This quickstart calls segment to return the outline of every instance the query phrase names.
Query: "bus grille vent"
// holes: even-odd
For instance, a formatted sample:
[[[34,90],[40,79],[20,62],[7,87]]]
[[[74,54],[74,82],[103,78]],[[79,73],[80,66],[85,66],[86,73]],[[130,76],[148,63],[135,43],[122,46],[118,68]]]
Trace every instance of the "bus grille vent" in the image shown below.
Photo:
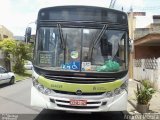
[[[63,94],[72,95],[77,95],[76,92],[69,92],[65,91],[53,90],[55,93]],[[102,95],[106,93],[104,92],[95,92],[91,93],[82,93],[81,95],[89,96],[98,95]]]
[[[53,99],[55,100],[51,99],[49,100],[51,101],[55,101],[55,104],[59,107],[65,108],[78,109],[96,109],[102,106],[103,106],[103,102],[97,101],[88,101],[86,105],[84,106],[74,106],[70,105],[70,101],[68,100],[63,100]]]
[[[87,84],[94,84],[101,83],[112,82],[117,78],[105,78],[91,77],[80,77],[66,76],[55,76],[47,74],[45,74],[44,77],[48,79],[58,81],[70,83],[74,83]]]

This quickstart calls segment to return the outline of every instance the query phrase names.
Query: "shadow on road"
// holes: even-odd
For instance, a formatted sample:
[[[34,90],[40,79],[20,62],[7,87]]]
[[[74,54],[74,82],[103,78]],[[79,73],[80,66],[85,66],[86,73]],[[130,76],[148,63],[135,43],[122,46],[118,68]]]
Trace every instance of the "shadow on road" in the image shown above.
[[[40,114],[36,116],[34,120],[124,120],[124,116],[122,112],[114,112],[98,113],[92,113],[84,114],[74,113],[70,113],[59,111],[49,110],[43,109],[45,110],[42,110]]]
[[[7,83],[3,84],[1,84],[0,87],[0,89],[6,87],[11,86]]]

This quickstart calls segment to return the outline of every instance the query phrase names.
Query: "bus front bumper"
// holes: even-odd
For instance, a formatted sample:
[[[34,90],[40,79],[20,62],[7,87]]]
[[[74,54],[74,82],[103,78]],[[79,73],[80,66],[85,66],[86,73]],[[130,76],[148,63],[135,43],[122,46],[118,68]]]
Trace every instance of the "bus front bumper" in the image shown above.
[[[123,111],[127,110],[127,91],[124,91],[119,94],[120,95],[116,95],[113,97],[107,97],[104,95],[88,96],[84,96],[70,95],[60,94],[56,93],[54,96],[50,96],[40,93],[36,88],[32,86],[31,91],[31,105],[34,106],[40,107],[48,109],[61,110],[66,111],[83,112],[99,112],[116,111]],[[76,106],[70,105],[70,101],[71,99],[78,100],[87,100],[87,104],[84,106]]]

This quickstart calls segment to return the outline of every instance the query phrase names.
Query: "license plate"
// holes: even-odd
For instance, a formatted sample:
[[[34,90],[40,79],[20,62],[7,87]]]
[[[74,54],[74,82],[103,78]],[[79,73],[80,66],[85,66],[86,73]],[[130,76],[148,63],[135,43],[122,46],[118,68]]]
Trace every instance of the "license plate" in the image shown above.
[[[86,106],[87,104],[87,100],[72,100],[74,99],[70,100],[70,105],[75,106]]]

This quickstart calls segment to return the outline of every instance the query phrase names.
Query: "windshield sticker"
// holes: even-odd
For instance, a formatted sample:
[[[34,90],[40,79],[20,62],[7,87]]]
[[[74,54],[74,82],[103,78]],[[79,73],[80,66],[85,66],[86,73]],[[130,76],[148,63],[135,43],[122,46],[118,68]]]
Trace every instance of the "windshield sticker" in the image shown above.
[[[91,62],[82,62],[82,70],[85,71],[90,71],[91,69]]]
[[[52,54],[48,53],[40,53],[40,64],[44,64],[51,65],[52,61]]]
[[[71,54],[71,58],[75,59],[78,58],[78,51],[72,51]]]
[[[69,70],[80,70],[80,61],[72,61],[68,63],[62,65],[62,69]]]
[[[85,34],[89,34],[90,30],[89,32],[89,29],[84,29],[83,32]]]

